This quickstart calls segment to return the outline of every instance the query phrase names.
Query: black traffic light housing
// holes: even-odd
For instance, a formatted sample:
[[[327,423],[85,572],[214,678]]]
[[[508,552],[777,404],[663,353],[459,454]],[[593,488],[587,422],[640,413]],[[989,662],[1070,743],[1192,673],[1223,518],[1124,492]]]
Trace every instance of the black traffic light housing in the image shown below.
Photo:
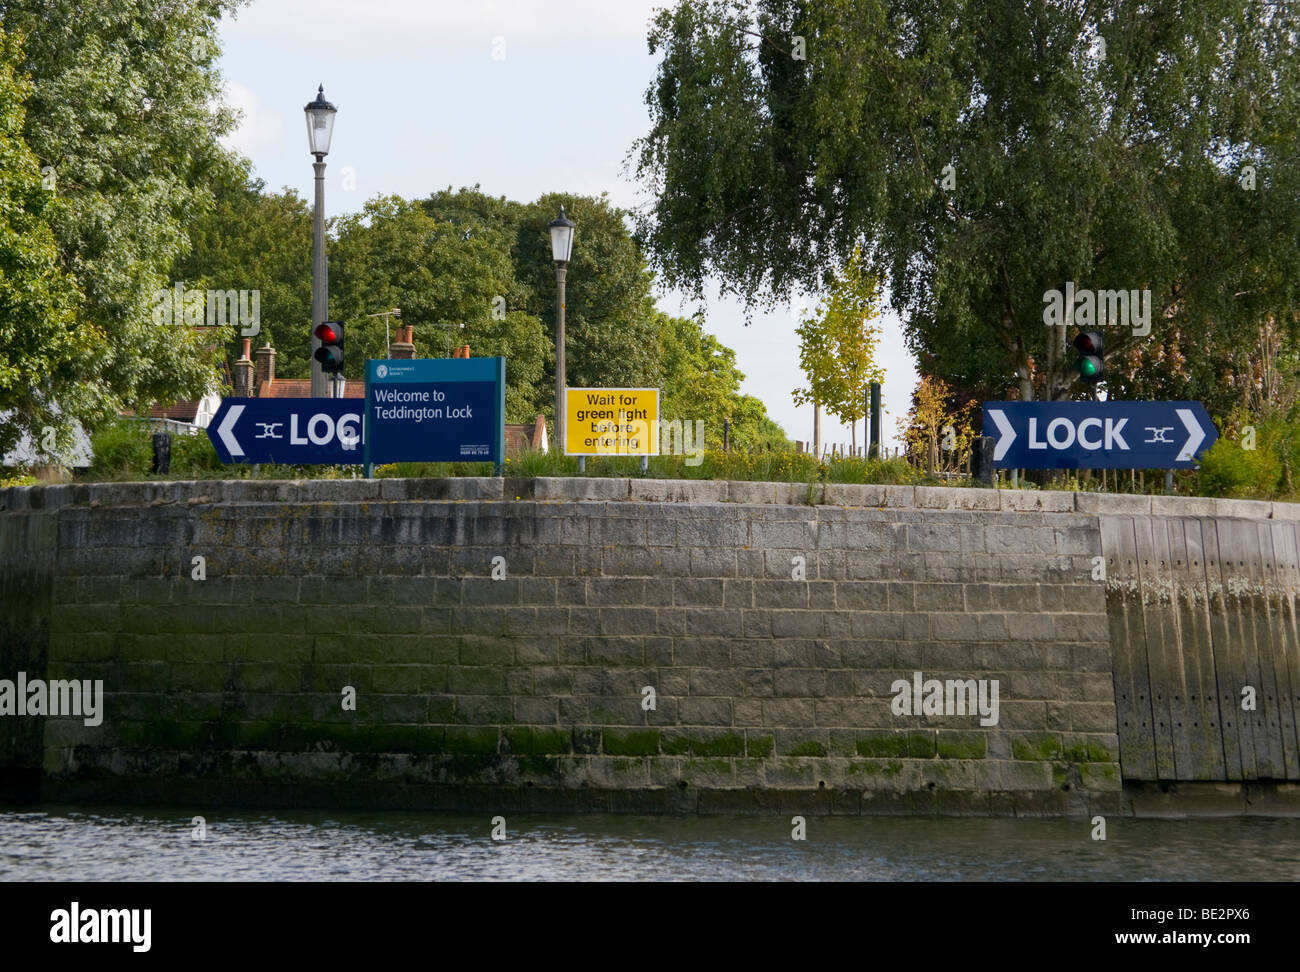
[[[1104,359],[1104,344],[1102,334],[1097,331],[1082,331],[1074,338],[1073,345],[1080,355],[1074,363],[1075,369],[1082,381],[1087,384],[1095,384],[1105,378]]]
[[[344,325],[340,322],[323,322],[315,327],[313,335],[322,342],[314,354],[315,361],[320,362],[322,372],[329,374],[342,373],[344,361]]]

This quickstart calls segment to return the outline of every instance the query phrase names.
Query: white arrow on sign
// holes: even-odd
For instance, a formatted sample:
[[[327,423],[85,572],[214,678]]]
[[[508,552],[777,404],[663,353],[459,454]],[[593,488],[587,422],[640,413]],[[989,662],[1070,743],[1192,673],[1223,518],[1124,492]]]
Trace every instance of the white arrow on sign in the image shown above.
[[[230,454],[234,458],[241,457],[246,454],[233,434],[233,428],[245,408],[245,405],[232,405],[228,413],[218,427],[218,434]]]
[[[1009,421],[1001,410],[995,409],[989,409],[989,414],[997,427],[999,435],[994,454],[994,460],[999,461],[1003,459],[1010,447],[1017,437],[1017,434]]]
[[[1196,450],[1206,437],[1206,432],[1193,412],[1189,409],[1178,408],[1176,412],[1184,424],[1189,434],[1188,439],[1179,453],[1176,461],[1191,461]]]

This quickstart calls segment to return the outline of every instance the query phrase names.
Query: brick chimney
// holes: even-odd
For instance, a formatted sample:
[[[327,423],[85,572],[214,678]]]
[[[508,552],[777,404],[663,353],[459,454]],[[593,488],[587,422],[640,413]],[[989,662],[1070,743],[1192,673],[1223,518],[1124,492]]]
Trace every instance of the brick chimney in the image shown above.
[[[253,397],[253,363],[250,355],[251,339],[245,337],[242,342],[242,349],[240,358],[234,363],[234,370],[233,393],[235,397]]]
[[[390,346],[388,355],[393,359],[412,359],[416,356],[412,337],[413,325],[399,325],[396,329],[396,338]]]
[[[253,391],[253,396],[261,396],[263,386],[273,383],[275,376],[275,362],[276,352],[268,343],[256,352],[255,383]]]

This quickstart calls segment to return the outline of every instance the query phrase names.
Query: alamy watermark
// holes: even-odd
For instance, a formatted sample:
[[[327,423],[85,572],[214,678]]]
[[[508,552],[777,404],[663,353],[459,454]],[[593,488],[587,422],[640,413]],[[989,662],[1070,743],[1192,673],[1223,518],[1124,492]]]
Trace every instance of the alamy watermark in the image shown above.
[[[895,680],[889,689],[894,695],[890,711],[897,716],[912,715],[943,716],[979,714],[981,726],[993,726],[999,722],[999,681],[984,679],[950,679],[943,681],[936,679],[923,680],[923,673],[915,670],[911,684],[903,679]]]
[[[1067,281],[1064,292],[1057,289],[1046,290],[1043,295],[1044,304],[1043,321],[1048,326],[1067,326],[1073,324],[1081,327],[1108,326],[1132,327],[1135,338],[1147,336],[1151,329],[1152,298],[1150,290],[1076,290],[1074,281]]]
[[[50,941],[56,943],[131,943],[135,952],[149,952],[151,945],[151,909],[81,909],[78,901],[73,901],[68,909],[56,909],[51,914]]]
[[[260,290],[186,290],[182,283],[176,283],[173,288],[158,289],[154,295],[153,320],[155,324],[178,326],[221,326],[238,323],[241,327],[241,335],[247,337],[255,336],[260,330]]]
[[[645,409],[634,409],[630,411],[619,411],[617,420],[608,420],[592,423],[593,437],[586,442],[598,455],[642,455],[643,444],[649,442],[652,450],[647,454],[686,455],[685,465],[694,467],[702,464],[705,452],[705,425],[703,420],[670,420],[662,419],[652,422],[644,415]],[[583,412],[578,412],[580,422]]]
[[[82,716],[86,727],[97,727],[103,722],[103,680],[46,680],[38,678],[28,680],[25,672],[19,671],[16,680],[0,679],[0,715]]]

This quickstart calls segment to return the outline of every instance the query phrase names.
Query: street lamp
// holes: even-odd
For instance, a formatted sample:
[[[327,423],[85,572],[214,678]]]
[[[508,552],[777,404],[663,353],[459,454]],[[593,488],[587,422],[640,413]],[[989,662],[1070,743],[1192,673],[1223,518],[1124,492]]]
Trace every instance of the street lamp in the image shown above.
[[[328,397],[327,384],[319,362],[315,360],[315,352],[321,345],[315,334],[316,327],[325,321],[328,314],[328,291],[324,220],[324,157],[329,151],[336,107],[324,99],[322,84],[316,98],[305,106],[310,152],[314,155],[315,191],[312,279],[312,336],[311,397]]]
[[[555,419],[556,441],[561,452],[565,449],[564,428],[565,346],[564,328],[565,324],[565,288],[567,268],[571,254],[575,224],[567,218],[561,205],[558,217],[549,224],[553,259],[556,265],[557,285],[555,393]]]
[[[385,319],[386,334],[385,353],[385,358],[391,358],[391,338],[389,326],[389,317],[396,317],[400,319],[401,315],[401,309],[396,307],[385,311],[365,315],[370,318],[383,316]]]
[[[446,343],[446,357],[450,359],[452,357],[451,352],[451,346],[452,336],[458,329],[463,331],[465,324],[461,322],[456,325],[434,325],[435,329],[440,330],[444,335]]]

